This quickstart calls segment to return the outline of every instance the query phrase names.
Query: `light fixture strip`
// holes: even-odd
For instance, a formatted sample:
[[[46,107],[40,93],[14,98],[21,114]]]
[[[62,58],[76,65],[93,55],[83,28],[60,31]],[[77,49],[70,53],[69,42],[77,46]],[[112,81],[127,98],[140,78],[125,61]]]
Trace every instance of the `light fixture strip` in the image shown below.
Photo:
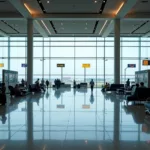
[[[120,11],[124,4],[124,2],[122,2],[120,6],[116,12],[116,16],[117,15],[119,11]]]
[[[43,21],[42,19],[41,21],[42,23],[50,35],[51,35],[51,33],[49,29],[48,29],[46,25]]]
[[[99,36],[101,34],[108,21],[107,19],[104,24],[99,33]]]
[[[29,12],[31,15],[32,13],[32,12],[26,3],[24,3],[24,5]]]

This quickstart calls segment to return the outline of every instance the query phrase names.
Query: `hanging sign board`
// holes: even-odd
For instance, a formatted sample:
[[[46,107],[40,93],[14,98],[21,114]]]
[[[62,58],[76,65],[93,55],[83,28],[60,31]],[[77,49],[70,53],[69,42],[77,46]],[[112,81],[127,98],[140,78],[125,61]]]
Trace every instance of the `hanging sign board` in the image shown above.
[[[63,109],[65,108],[65,105],[63,105],[60,104],[56,106],[58,107],[56,108]]]
[[[90,109],[90,105],[82,105],[82,108],[85,109]]]
[[[57,64],[57,67],[65,67],[65,64]]]
[[[82,67],[85,68],[90,68],[91,67],[90,64],[82,64]]]
[[[21,67],[27,67],[27,64],[21,64]]]
[[[150,65],[150,60],[143,60],[143,66],[147,66]]]
[[[0,67],[4,67],[4,63],[0,63]]]
[[[136,64],[128,64],[127,67],[130,68],[136,68]]]

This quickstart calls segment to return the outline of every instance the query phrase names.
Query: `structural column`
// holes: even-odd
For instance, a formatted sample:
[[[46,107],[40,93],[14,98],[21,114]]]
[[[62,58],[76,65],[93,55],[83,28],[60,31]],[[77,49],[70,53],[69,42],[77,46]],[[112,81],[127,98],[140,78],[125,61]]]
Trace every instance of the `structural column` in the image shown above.
[[[116,84],[120,84],[120,19],[115,19],[114,29],[115,33],[115,36],[114,39],[115,37],[114,42],[114,83]]]
[[[33,83],[33,21],[32,19],[28,19],[27,22],[27,66],[28,64],[27,71],[27,83],[28,85]]]

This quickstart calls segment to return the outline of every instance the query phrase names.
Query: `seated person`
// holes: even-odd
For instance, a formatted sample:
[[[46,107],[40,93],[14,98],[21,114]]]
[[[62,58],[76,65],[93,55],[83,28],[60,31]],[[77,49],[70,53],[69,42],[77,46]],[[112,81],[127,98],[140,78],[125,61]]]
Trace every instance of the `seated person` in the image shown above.
[[[139,88],[139,84],[135,84],[137,85],[133,87],[131,92],[131,96],[129,96],[128,95],[127,100],[133,100],[137,99],[136,87],[137,88]]]
[[[102,89],[102,90],[100,91],[105,92],[108,87],[109,89],[109,85],[106,81],[106,83]]]
[[[35,87],[37,91],[38,91],[42,90],[40,88],[39,79],[36,79],[38,80],[34,83],[36,84]]]
[[[14,89],[16,97],[17,96],[21,96],[22,94],[20,88],[19,90],[19,85],[17,83]]]
[[[144,86],[144,82],[140,82],[140,87],[138,88],[147,88]]]
[[[6,93],[6,88],[5,83],[2,83],[1,92],[1,99],[0,100],[2,101],[0,101],[2,104],[3,105],[7,104],[6,103],[6,96],[5,91]]]

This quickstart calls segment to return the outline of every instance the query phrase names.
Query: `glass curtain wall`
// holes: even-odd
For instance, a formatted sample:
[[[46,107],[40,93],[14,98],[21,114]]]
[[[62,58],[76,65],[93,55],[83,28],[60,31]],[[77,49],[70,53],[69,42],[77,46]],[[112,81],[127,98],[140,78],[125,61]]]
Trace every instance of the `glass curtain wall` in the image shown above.
[[[49,38],[35,37],[34,42],[33,53],[34,51],[33,66],[34,70],[33,71],[34,81],[39,78],[49,79],[53,83],[55,78],[61,78],[61,68],[57,68],[57,64],[65,64],[65,66],[62,70],[63,78],[62,77],[63,82],[67,83],[72,84],[74,79],[78,82],[85,82],[83,81],[89,82],[93,78],[98,88],[105,82],[113,83],[114,79],[114,38],[112,37],[105,38],[95,37],[53,37]],[[134,77],[135,71],[149,69],[149,66],[142,66],[142,59],[149,59],[150,49],[150,38],[132,38],[122,37],[120,45],[121,45],[121,80],[122,84],[128,77],[134,82]],[[19,80],[26,77],[27,69],[22,67],[22,64],[27,63],[27,46],[26,37],[9,37],[11,38],[0,37],[0,63],[4,63],[4,67],[0,69],[0,80],[2,80],[2,69],[8,69],[18,71],[19,75]],[[82,68],[82,64],[90,64],[91,66],[85,70]],[[127,68],[127,64],[136,64],[136,68]],[[126,70],[126,77],[125,74],[125,68]],[[85,77],[85,72],[87,73]]]

